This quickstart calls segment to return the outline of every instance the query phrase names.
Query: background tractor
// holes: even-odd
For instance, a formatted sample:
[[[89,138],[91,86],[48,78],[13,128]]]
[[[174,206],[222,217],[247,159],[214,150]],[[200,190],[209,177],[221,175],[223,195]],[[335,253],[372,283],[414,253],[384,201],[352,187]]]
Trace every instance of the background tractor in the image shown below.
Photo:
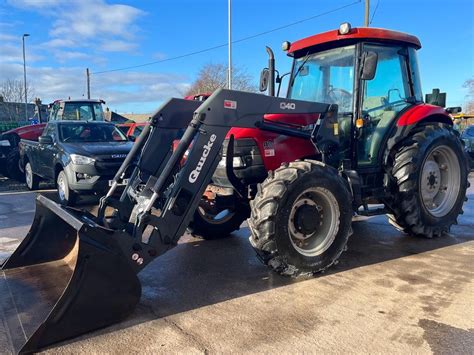
[[[262,89],[269,87],[270,95],[219,89],[205,101],[170,99],[159,108],[136,141],[111,183],[111,188],[101,200],[97,215],[60,205],[42,196],[37,197],[35,218],[30,231],[18,248],[2,266],[0,287],[4,287],[4,304],[11,305],[5,312],[16,351],[32,352],[49,344],[118,322],[132,312],[140,299],[141,285],[136,275],[153,260],[175,246],[190,224],[196,229],[195,214],[205,195],[234,214],[251,211],[248,223],[252,234],[250,241],[264,262],[278,272],[287,275],[319,272],[333,265],[347,246],[354,211],[365,214],[389,212],[394,224],[411,234],[429,237],[437,236],[448,230],[461,212],[467,186],[466,158],[461,141],[444,109],[423,103],[416,57],[420,43],[416,37],[392,31],[369,28],[352,29],[344,23],[339,29],[307,38],[284,47],[294,59],[287,98],[274,97],[273,58],[263,76]],[[127,184],[119,198],[113,194],[126,177]],[[370,211],[368,203],[381,203],[386,207]],[[224,159],[221,153],[223,143],[226,147]]]

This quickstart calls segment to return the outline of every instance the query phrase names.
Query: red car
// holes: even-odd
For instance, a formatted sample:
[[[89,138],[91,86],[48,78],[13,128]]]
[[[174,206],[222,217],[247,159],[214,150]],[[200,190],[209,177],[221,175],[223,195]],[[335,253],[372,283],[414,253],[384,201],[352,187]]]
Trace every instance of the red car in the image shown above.
[[[146,125],[148,125],[148,122],[135,123],[134,121],[134,123],[130,123],[118,124],[117,126],[123,134],[124,133],[130,140],[135,141],[141,133]]]
[[[2,172],[6,173],[8,177],[16,179],[21,179],[23,175],[22,175],[18,165],[19,157],[18,145],[21,139],[25,139],[37,141],[39,136],[41,135],[46,124],[42,122],[41,124],[19,127],[5,132],[0,135],[0,165]]]

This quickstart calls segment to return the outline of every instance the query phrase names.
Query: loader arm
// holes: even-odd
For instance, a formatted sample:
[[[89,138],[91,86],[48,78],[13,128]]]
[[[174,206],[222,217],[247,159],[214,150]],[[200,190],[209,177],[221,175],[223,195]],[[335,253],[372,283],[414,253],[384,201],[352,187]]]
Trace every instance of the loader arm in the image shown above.
[[[120,321],[132,313],[140,299],[141,285],[136,275],[151,261],[174,246],[187,227],[211,178],[218,163],[222,142],[231,127],[256,127],[262,124],[265,113],[282,113],[290,110],[294,113],[320,113],[320,123],[327,117],[333,117],[330,105],[284,99],[236,91],[218,90],[204,103],[189,100],[171,99],[154,114],[149,128],[143,132],[115,177],[109,193],[102,199],[98,216],[62,206],[42,196],[37,197],[35,218],[29,232],[17,249],[0,268],[0,314],[7,329],[11,352],[30,353],[49,345]],[[114,191],[127,172],[133,168],[133,172],[123,193],[119,199],[114,198]],[[304,136],[313,140],[322,129],[316,129]],[[302,137],[302,130],[287,131],[283,134]],[[104,217],[107,206],[115,211],[111,217]],[[174,139],[181,139],[175,151],[172,147]],[[188,157],[183,165],[183,157],[188,150]],[[266,125],[260,129],[278,129]]]
[[[192,218],[206,187],[209,183],[220,159],[220,149],[229,130],[233,127],[257,128],[276,130],[278,126],[263,122],[264,115],[270,113],[320,113],[320,123],[326,114],[333,111],[335,107],[327,104],[285,99],[238,91],[219,89],[206,101],[199,106],[192,115],[190,122],[183,117],[181,121],[167,122],[173,118],[174,106],[181,107],[182,101],[174,99],[170,101],[155,113],[150,134],[143,147],[134,180],[129,181],[127,188],[128,194],[134,196],[134,205],[130,214],[128,228],[137,242],[134,252],[134,259],[139,260],[141,269],[155,257],[175,245],[185,230]],[[170,147],[172,140],[180,138],[179,147],[170,155]],[[301,137],[303,132],[298,129],[292,131],[285,128],[285,134]],[[149,174],[147,181],[141,181],[141,188],[137,190],[137,180],[144,176],[144,169]],[[180,162],[187,151],[189,152],[185,164],[181,167]],[[187,128],[181,138],[179,131],[186,122]],[[150,156],[154,157],[156,165],[150,164]],[[311,139],[316,130],[312,134],[306,133],[306,138]]]

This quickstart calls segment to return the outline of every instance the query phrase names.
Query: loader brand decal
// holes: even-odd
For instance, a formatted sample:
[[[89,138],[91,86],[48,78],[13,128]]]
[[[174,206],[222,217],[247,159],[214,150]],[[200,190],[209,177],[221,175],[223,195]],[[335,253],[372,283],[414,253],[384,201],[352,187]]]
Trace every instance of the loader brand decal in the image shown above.
[[[203,166],[206,161],[208,156],[215,141],[217,137],[214,133],[210,137],[208,142],[203,147],[203,152],[199,161],[196,167],[190,174],[188,179],[190,183],[192,183],[196,182],[196,181],[199,176]]]
[[[237,103],[236,101],[228,100],[224,100],[224,108],[233,109],[237,109]]]
[[[293,103],[281,102],[280,104],[280,108],[283,109],[295,110],[296,108],[296,107],[295,103]]]
[[[272,141],[264,141],[263,144],[264,152],[264,156],[266,157],[270,157],[275,156],[274,142]]]

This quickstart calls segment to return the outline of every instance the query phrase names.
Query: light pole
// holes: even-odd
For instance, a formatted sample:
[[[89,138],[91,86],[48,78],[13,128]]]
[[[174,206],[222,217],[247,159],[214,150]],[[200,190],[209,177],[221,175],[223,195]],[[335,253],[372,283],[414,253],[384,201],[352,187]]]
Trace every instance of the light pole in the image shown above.
[[[23,34],[22,38],[23,46],[23,54],[24,74],[24,85],[25,105],[25,121],[28,121],[27,102],[28,104],[27,97],[27,89],[26,72],[26,68],[25,49],[25,37],[27,37],[31,35],[29,34]]]
[[[231,0],[228,0],[228,89],[232,89],[232,48],[231,21]]]

